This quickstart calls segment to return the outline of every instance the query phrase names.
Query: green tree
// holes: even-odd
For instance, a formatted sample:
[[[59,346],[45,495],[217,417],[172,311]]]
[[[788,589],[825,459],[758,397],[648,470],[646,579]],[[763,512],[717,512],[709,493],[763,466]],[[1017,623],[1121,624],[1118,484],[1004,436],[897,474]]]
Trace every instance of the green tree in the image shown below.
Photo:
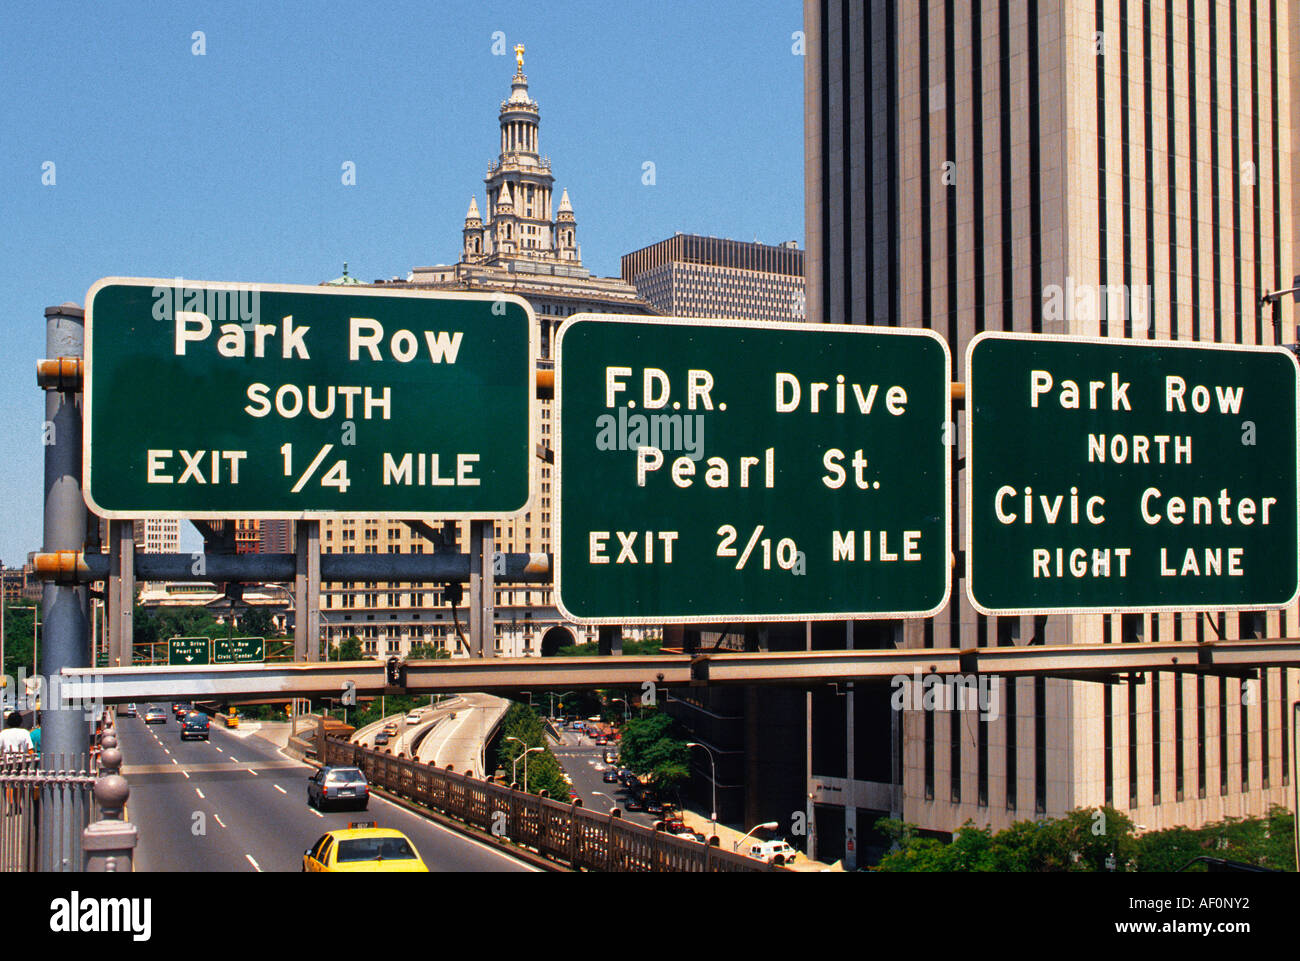
[[[525,768],[521,756],[526,748],[543,748],[543,750],[528,755],[526,792],[536,794],[545,790],[550,797],[563,801],[568,800],[569,782],[565,779],[562,767],[547,745],[544,723],[530,705],[514,702],[508,710],[500,726],[497,753],[497,765],[510,778],[513,769],[522,782]]]
[[[28,677],[36,673],[33,661],[33,629],[36,622],[36,611],[28,607],[11,607],[6,603],[4,612],[5,650],[3,674],[16,680],[20,667],[25,668]]]
[[[333,645],[329,660],[340,661],[354,661],[363,659],[361,641],[353,635],[350,636]]]
[[[238,619],[238,630],[241,636],[267,638],[277,635],[273,616],[263,607],[249,607]]]
[[[646,713],[643,717],[631,719],[623,726],[619,749],[620,763],[638,775],[650,777],[655,787],[661,790],[671,790],[689,778],[689,750],[684,739],[676,736],[675,722],[667,715],[655,711]]]

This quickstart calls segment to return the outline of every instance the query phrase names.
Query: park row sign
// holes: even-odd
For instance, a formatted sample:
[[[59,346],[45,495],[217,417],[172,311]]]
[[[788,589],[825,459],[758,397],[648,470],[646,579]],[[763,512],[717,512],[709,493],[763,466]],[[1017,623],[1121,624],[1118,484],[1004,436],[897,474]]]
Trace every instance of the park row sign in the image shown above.
[[[967,587],[974,607],[987,614],[1111,611],[1252,610],[1287,606],[1295,600],[1300,579],[1297,564],[1297,362],[1287,349],[1179,342],[1143,342],[998,333],[977,336],[967,350]]]
[[[93,511],[105,517],[300,518],[337,513],[461,519],[517,516],[531,501],[537,323],[527,302],[513,295],[454,294],[110,278],[97,282],[87,294],[84,465],[85,498]]]

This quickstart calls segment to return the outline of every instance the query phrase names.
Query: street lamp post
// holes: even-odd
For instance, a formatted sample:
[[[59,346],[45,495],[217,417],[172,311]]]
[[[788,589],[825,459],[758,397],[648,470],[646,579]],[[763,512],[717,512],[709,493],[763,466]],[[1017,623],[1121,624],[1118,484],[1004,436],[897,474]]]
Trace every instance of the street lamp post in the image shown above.
[[[630,714],[628,702],[624,699],[615,697],[614,698],[610,698],[611,702],[620,702],[624,704],[625,722],[625,726],[630,720]]]
[[[711,766],[712,805],[711,816],[711,832],[716,837],[717,819],[716,792],[717,788],[716,769],[716,764],[712,750],[702,743],[696,742],[687,742],[687,747],[698,747],[705,750],[709,758]]]
[[[754,832],[762,829],[771,830],[775,830],[780,827],[776,821],[766,822],[756,825],[747,832],[739,841],[733,842],[733,850],[738,851],[740,847]]]

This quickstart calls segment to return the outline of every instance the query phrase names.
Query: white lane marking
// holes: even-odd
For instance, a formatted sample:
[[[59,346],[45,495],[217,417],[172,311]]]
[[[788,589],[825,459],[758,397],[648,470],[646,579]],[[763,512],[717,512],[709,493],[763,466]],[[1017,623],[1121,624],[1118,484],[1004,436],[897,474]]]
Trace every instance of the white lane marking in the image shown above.
[[[308,808],[312,813],[318,817],[324,818],[324,815],[322,813],[313,808]]]
[[[246,858],[257,872],[261,873],[262,870],[254,858],[250,855],[246,854],[245,856]]]
[[[190,779],[190,774],[186,771],[182,770],[183,775],[187,778],[185,779]]]
[[[164,753],[168,755],[170,755],[170,751],[168,749],[164,748]]]
[[[226,828],[226,825],[223,823],[218,815],[214,813],[213,817],[216,821],[221,827]]]
[[[178,765],[178,763],[177,759],[173,758],[172,757],[171,761],[174,765]]]
[[[234,763],[240,763],[239,760],[232,755],[233,756],[229,759]]]
[[[541,873],[541,869],[520,861],[504,851],[486,843],[459,833],[434,821],[423,818],[387,799],[372,793],[370,799],[380,801],[413,818],[423,825],[435,828],[452,837],[462,841],[466,841],[494,854],[500,856],[516,865],[520,865],[530,872]]]
[[[274,788],[281,793],[287,795],[287,791],[278,785],[273,785]]]
[[[218,747],[214,747],[216,751],[224,753],[222,748]]]
[[[205,799],[205,795],[203,793],[200,789],[196,787],[196,793],[200,799]]]
[[[251,768],[246,768],[247,771],[255,776],[258,776],[258,772],[255,770]]]

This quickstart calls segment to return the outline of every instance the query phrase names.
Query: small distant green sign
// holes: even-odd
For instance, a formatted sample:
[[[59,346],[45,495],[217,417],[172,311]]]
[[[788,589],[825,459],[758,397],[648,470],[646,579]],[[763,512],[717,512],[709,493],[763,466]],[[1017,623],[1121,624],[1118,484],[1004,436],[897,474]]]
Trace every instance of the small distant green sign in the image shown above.
[[[229,663],[262,663],[265,659],[265,640],[260,637],[247,637],[245,638],[218,638],[213,640],[213,655],[212,662],[216,664]]]
[[[210,665],[210,640],[205,637],[176,637],[170,639],[168,651],[168,666]]]

